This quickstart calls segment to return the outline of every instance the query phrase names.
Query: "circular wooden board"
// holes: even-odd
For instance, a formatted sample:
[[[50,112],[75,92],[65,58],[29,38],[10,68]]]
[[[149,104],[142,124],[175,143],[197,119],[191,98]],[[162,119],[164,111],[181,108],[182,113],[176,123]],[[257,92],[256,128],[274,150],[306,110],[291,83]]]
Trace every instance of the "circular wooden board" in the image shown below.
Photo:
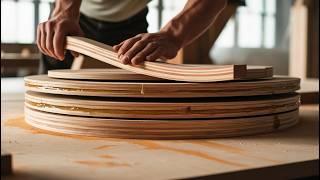
[[[72,70],[68,69],[60,70],[52,70],[48,71],[48,77],[55,78],[63,79],[88,80],[99,80],[118,81],[151,81],[149,80],[158,81],[166,81],[166,80],[159,78],[149,76],[140,74],[121,69],[111,68],[107,68],[109,69],[88,69]]]
[[[182,119],[205,118],[245,117],[279,113],[293,110],[299,108],[300,98],[299,94],[289,94],[272,96],[246,97],[240,97],[236,98],[232,97],[226,98],[204,98],[182,99],[160,99],[114,98],[88,97],[71,96],[44,94],[43,93],[27,92],[25,95],[25,105],[30,108],[42,111],[61,114],[96,117],[121,118],[142,118],[155,119]]]
[[[230,137],[248,135],[271,132],[287,128],[296,124],[299,120],[298,110],[282,113],[263,116],[258,116],[242,118],[235,118],[211,119],[203,120],[199,119],[187,120],[143,120],[121,119],[95,118],[91,117],[71,116],[38,111],[25,107],[25,119],[27,123],[35,127],[46,130],[62,133],[78,135],[119,138],[130,138],[153,139],[177,139]]]
[[[35,76],[31,76],[25,77],[25,84],[26,90],[55,94],[90,96],[115,97],[126,97],[171,98],[183,98],[188,97],[192,98],[199,97],[217,97],[240,96],[249,96],[266,95],[288,93],[296,91],[300,88],[300,79],[287,77],[277,77],[265,80],[245,81],[235,81],[206,83],[191,83],[158,81],[138,82],[126,82],[102,81],[69,80],[50,78],[46,75],[39,75]]]

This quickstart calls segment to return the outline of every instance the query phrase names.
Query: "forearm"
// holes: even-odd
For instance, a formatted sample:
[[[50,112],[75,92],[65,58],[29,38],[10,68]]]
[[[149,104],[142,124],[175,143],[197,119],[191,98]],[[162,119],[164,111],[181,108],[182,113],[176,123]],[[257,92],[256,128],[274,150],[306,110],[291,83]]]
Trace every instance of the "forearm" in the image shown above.
[[[77,19],[78,21],[80,13],[80,9],[81,1],[83,0],[56,0],[55,3],[55,7],[52,14],[52,17],[62,16]]]
[[[176,41],[177,45],[182,48],[190,43],[204,33],[210,26],[214,21],[219,14],[227,4],[227,0],[188,0],[188,1],[183,10],[162,28],[159,32],[164,32],[168,34],[173,37]]]

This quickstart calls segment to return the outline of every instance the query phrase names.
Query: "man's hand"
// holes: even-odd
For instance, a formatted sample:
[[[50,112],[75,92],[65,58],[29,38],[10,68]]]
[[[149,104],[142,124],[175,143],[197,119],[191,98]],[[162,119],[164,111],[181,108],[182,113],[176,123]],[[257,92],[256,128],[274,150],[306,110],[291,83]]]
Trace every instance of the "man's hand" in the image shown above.
[[[161,32],[155,33],[148,33],[140,34],[132,38],[128,39],[117,45],[113,46],[114,50],[117,51],[119,57],[123,64],[128,64],[137,65],[145,61],[154,61],[160,58],[163,59],[170,59],[176,57],[177,53],[180,48],[180,43],[177,39],[165,32]]]
[[[82,36],[84,35],[80,27],[79,22],[79,8],[82,1],[65,0],[57,1],[57,6],[54,11],[52,16],[49,20],[38,25],[37,34],[37,41],[38,47],[42,53],[60,60],[64,60],[64,54],[65,38],[67,35]]]
[[[136,65],[146,60],[149,61],[154,61],[159,58],[165,58],[169,59],[175,57],[179,49],[184,47],[203,34],[208,29],[215,19],[227,4],[227,0],[188,0],[183,10],[164,26],[158,33],[147,34],[141,34],[127,40],[113,47],[124,64],[131,64]]]

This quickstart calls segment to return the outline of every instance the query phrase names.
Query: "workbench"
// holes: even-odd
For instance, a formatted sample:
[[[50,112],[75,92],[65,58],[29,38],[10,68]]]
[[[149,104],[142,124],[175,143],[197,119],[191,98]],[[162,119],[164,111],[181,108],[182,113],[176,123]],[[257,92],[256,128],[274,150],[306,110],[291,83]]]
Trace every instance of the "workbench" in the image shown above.
[[[275,133],[269,134],[231,138],[195,140],[144,140],[99,138],[67,135],[59,134],[33,128],[24,122],[23,109],[23,91],[2,90],[1,110],[2,132],[1,141],[2,149],[12,154],[14,175],[6,179],[126,179],[189,179],[200,177],[210,179],[214,178],[225,179],[255,178],[264,179],[282,179],[319,176],[319,105],[304,105],[300,107],[300,123],[295,127]],[[24,82],[20,79],[14,85]]]

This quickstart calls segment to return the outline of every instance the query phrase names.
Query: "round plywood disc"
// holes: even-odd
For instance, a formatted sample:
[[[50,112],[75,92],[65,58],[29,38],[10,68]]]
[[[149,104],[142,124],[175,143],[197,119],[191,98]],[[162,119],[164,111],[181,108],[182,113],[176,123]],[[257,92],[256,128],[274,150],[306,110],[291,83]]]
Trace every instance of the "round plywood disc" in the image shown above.
[[[42,111],[61,114],[96,117],[121,118],[137,118],[160,119],[182,119],[205,118],[246,117],[278,113],[290,111],[298,108],[299,106],[300,99],[298,94],[289,94],[272,96],[246,97],[212,98],[175,99],[160,99],[114,98],[90,97],[69,96],[61,95],[55,95],[31,92],[28,92],[24,95],[26,100],[25,105],[30,108]]]
[[[46,93],[55,94],[90,96],[113,97],[137,97],[160,98],[178,98],[193,97],[191,98],[200,97],[218,97],[241,96],[252,96],[263,95],[280,94],[293,92],[299,89],[300,79],[296,78],[282,77],[277,77],[265,80],[245,81],[235,81],[206,83],[194,83],[172,82],[160,81],[134,82],[96,81],[74,80],[70,80],[50,78],[46,75],[38,75],[36,76],[31,76],[25,77],[25,86],[27,90]]]
[[[139,74],[125,70],[121,69],[108,68],[110,69],[90,69],[72,70],[68,69],[62,70],[52,70],[48,71],[48,76],[52,78],[66,79],[95,80],[99,80],[120,81],[138,81],[136,80],[143,81],[151,81],[149,80],[158,81],[164,81],[166,80],[162,79],[145,75]]]
[[[205,119],[181,120],[144,120],[122,119],[100,118],[75,116],[71,116],[44,112],[31,109],[27,107],[25,109],[25,118],[26,122],[35,127],[46,130],[62,133],[78,135],[119,138],[131,138],[154,139],[178,139],[201,138],[231,137],[236,136],[250,135],[270,132],[287,128],[296,124],[299,121],[298,110],[263,116],[257,116],[241,118]]]

